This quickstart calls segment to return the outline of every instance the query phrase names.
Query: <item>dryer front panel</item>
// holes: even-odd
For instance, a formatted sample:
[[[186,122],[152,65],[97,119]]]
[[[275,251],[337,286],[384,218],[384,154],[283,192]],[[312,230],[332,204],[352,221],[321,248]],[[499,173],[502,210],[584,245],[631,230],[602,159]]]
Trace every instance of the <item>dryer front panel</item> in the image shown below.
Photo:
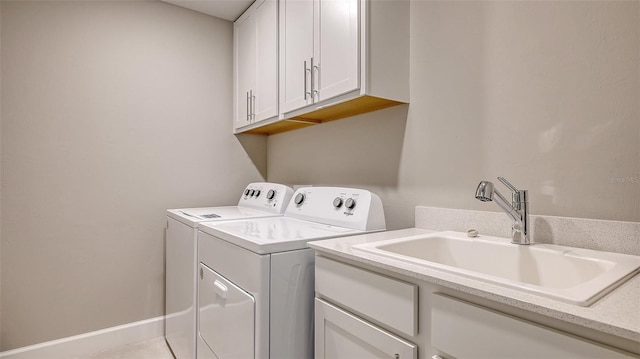
[[[217,358],[221,359],[236,358],[254,358],[255,326],[255,302],[254,297],[219,274],[204,264],[200,263],[199,270],[199,332],[201,337],[213,351]]]

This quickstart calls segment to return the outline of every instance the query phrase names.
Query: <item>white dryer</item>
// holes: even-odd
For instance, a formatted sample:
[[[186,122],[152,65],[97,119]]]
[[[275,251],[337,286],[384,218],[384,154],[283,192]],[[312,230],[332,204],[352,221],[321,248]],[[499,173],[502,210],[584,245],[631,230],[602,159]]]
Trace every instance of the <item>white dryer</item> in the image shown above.
[[[214,222],[252,218],[281,216],[290,200],[294,190],[285,185],[268,183],[250,183],[242,193],[237,206],[228,206],[199,208],[173,209],[167,210],[166,244],[165,321],[165,336],[166,340],[177,359],[192,359],[196,357],[197,281],[197,228],[201,223],[209,221]]]
[[[261,358],[287,358],[296,359],[313,358],[314,252],[306,245],[309,241],[360,234],[367,232],[385,230],[385,220],[382,204],[378,196],[366,190],[329,187],[305,187],[297,190],[288,206],[283,217],[263,218],[220,223],[205,223],[199,227],[198,254],[199,262],[198,317],[198,359]]]

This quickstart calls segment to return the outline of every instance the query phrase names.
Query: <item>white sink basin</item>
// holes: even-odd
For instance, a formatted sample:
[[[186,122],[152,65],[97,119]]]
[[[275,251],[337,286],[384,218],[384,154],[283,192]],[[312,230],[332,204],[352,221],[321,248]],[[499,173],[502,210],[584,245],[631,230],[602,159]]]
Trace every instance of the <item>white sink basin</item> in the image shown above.
[[[545,244],[517,245],[504,238],[485,236],[470,238],[465,233],[453,232],[437,232],[432,234],[354,245],[353,249],[423,266],[529,292],[581,306],[588,306],[622,283],[640,270],[640,257],[629,255]]]

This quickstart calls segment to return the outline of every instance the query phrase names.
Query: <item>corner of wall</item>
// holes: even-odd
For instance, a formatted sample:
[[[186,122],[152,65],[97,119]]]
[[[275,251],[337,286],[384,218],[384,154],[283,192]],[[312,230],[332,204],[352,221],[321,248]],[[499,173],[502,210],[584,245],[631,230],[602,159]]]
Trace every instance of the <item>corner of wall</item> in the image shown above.
[[[236,137],[256,168],[259,172],[263,180],[267,181],[267,144],[268,136],[247,134],[237,134]]]

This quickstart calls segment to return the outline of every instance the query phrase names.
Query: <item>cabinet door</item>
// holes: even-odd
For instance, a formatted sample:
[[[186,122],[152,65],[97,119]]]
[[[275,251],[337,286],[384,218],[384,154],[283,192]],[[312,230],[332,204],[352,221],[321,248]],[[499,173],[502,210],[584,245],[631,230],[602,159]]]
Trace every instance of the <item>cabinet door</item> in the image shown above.
[[[336,359],[369,358],[402,359],[417,358],[417,346],[381,329],[326,302],[316,298],[315,303],[315,359]]]
[[[256,52],[255,71],[255,80],[253,108],[254,117],[252,122],[258,122],[273,117],[277,115],[277,92],[278,88],[277,83],[277,73],[278,69],[277,60],[277,2],[274,0],[264,0],[256,6],[254,15],[255,21]]]
[[[452,298],[441,295],[433,295],[431,315],[432,320],[431,333],[431,343],[443,359],[453,357],[460,359],[481,358],[509,359],[514,358],[552,358],[575,359],[597,358],[601,359],[632,358],[632,356],[570,334],[548,328]]]
[[[311,59],[313,55],[313,12],[314,4],[312,0],[281,0],[280,5],[280,73],[281,78],[280,85],[280,112],[288,112],[305,106],[313,102],[310,95],[311,87]]]
[[[314,69],[314,98],[315,102],[331,98],[359,88],[359,0],[316,0],[316,22],[314,36],[314,59],[317,60]]]
[[[235,59],[234,80],[235,87],[234,100],[234,129],[237,129],[250,123],[250,101],[249,97],[252,91],[254,79],[256,75],[256,42],[255,31],[256,23],[252,12],[249,11],[234,23],[234,55]]]

